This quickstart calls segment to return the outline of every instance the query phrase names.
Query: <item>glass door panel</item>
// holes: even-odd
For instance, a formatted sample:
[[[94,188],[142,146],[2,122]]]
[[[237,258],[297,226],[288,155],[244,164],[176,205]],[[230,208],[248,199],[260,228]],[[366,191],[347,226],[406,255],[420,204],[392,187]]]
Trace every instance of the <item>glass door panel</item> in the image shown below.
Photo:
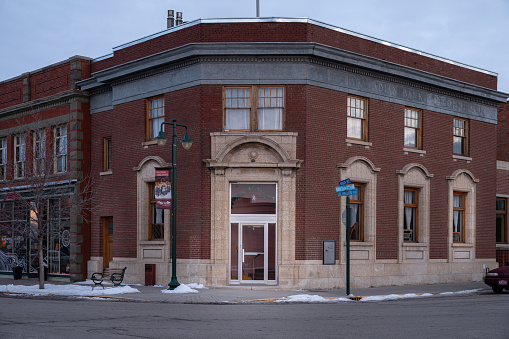
[[[265,280],[266,263],[265,262],[265,225],[242,225],[242,245],[243,249],[242,258],[242,280]]]
[[[242,252],[238,245],[239,243],[239,223],[231,223],[231,247],[230,252],[231,250],[230,257],[230,279],[235,281],[239,279],[238,268],[239,256]]]

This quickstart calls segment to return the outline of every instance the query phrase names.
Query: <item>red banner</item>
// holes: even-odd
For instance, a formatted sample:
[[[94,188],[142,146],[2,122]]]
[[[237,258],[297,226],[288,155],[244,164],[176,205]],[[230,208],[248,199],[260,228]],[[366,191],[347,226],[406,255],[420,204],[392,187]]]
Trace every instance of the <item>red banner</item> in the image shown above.
[[[172,200],[171,183],[171,168],[155,168],[155,177],[156,183],[155,181],[154,197],[157,204],[157,208],[162,209],[170,209]]]

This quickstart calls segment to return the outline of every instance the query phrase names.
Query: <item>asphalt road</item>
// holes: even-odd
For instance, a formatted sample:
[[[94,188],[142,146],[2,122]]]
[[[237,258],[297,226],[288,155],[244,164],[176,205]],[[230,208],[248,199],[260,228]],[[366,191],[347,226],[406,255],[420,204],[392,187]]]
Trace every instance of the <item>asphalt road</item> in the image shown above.
[[[485,292],[447,297],[443,296],[378,302],[348,302],[317,304],[235,304],[231,305],[151,303],[53,298],[0,297],[0,331],[3,338],[221,338],[278,338],[282,337],[305,338],[331,337],[340,338],[507,338],[509,331],[509,292],[500,295]]]

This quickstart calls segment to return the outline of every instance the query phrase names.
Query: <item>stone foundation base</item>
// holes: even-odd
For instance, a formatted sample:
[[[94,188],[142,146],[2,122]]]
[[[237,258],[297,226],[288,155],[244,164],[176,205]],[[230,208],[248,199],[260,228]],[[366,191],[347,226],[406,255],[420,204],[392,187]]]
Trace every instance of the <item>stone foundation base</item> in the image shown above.
[[[376,263],[367,263],[351,262],[350,286],[360,288],[383,286],[414,285],[458,282],[481,281],[486,272],[486,268],[495,268],[499,266],[494,259],[488,259],[465,262],[456,262],[450,263],[443,260],[431,260],[426,263],[399,263],[388,261],[380,261]],[[345,288],[346,280],[346,265],[342,264],[330,265],[322,265],[322,261],[300,261],[293,265],[279,265],[277,286],[281,288],[294,289],[336,289]],[[225,286],[229,285],[228,276],[228,264],[211,264],[209,260],[179,260],[177,267],[177,278],[180,283],[196,283],[208,286]],[[124,283],[145,285],[145,263],[136,259],[122,258],[114,258],[111,267],[127,267]],[[171,263],[156,263],[156,285],[166,286],[171,281]],[[102,258],[96,257],[88,262],[88,278],[95,272],[100,272],[102,268]]]

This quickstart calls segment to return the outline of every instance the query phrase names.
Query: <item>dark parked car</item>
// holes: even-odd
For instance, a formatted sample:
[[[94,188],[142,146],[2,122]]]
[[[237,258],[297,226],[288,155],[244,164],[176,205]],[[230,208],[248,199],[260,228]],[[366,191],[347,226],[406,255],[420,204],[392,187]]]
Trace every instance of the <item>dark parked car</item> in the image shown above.
[[[492,287],[494,293],[498,294],[502,293],[503,289],[509,290],[509,284],[508,286],[509,278],[509,266],[506,266],[495,269],[489,271],[484,278],[486,284]]]

